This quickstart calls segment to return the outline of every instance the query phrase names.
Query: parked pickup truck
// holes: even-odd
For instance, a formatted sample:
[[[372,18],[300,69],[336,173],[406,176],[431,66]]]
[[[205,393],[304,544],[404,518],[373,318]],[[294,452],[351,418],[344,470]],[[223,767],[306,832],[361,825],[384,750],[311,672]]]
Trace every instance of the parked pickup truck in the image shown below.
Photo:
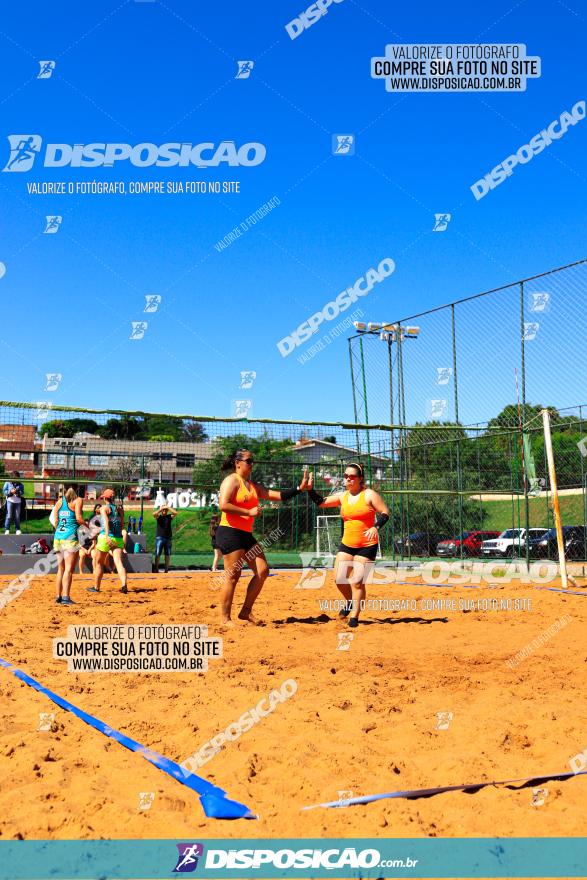
[[[493,539],[483,542],[481,548],[481,556],[486,557],[507,557],[522,556],[525,551],[526,540],[527,536],[530,540],[542,537],[548,530],[544,528],[531,528],[528,530],[522,528],[516,529],[508,529],[501,533],[498,538]]]

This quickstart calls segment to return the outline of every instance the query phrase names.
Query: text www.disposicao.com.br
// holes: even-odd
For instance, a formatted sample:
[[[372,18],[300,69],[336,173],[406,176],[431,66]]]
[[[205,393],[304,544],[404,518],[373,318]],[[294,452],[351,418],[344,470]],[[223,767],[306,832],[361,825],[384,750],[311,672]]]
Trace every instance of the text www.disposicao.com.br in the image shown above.
[[[176,657],[108,658],[98,657],[96,658],[71,658],[70,662],[72,671],[85,671],[89,672],[112,671],[185,671],[202,670],[202,659],[198,657]]]

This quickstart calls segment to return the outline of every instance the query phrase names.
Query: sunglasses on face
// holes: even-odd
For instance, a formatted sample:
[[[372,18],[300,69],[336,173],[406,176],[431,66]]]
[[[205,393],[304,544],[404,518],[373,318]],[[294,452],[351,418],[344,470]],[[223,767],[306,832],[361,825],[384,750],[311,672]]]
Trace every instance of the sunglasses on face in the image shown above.
[[[359,475],[353,474],[346,474],[346,473],[342,476],[344,476],[344,479],[358,479],[359,477]]]
[[[253,458],[241,459],[243,458],[239,459],[239,460],[247,464],[252,465],[254,464],[254,460]]]

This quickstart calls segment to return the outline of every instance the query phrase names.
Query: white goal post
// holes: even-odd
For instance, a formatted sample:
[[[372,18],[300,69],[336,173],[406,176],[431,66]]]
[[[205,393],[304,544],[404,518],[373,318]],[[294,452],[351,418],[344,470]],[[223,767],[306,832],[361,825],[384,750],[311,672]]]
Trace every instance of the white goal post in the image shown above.
[[[316,552],[318,556],[334,556],[338,550],[340,542],[341,530],[341,518],[337,515],[318,515],[316,521]]]
[[[330,556],[334,557],[338,551],[342,533],[342,521],[340,515],[318,515],[316,521],[316,552],[317,556]],[[379,544],[376,558],[381,559],[381,548]]]

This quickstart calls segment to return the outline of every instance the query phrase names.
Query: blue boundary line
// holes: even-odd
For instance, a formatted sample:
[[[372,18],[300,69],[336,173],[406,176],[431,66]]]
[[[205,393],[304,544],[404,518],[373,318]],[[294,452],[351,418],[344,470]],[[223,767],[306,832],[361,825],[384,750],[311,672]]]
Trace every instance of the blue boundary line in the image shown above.
[[[435,787],[412,790],[391,792],[317,804],[300,808],[304,811],[319,808],[337,808],[370,803],[384,799],[429,797],[438,794],[456,791],[468,791],[472,792],[489,786],[537,783],[552,780],[565,780],[576,776],[587,775],[587,769],[583,771],[560,773],[526,777],[519,779],[483,782],[463,785]]]
[[[236,819],[241,818],[257,818],[248,807],[227,797],[225,791],[193,773],[186,772],[175,762],[144,746],[131,738],[112,728],[97,718],[85,712],[47,688],[9,662],[0,658],[0,665],[22,682],[44,695],[57,705],[79,718],[87,724],[106,736],[116,741],[131,751],[136,752],[152,764],[198,794],[205,814],[210,818]]]

